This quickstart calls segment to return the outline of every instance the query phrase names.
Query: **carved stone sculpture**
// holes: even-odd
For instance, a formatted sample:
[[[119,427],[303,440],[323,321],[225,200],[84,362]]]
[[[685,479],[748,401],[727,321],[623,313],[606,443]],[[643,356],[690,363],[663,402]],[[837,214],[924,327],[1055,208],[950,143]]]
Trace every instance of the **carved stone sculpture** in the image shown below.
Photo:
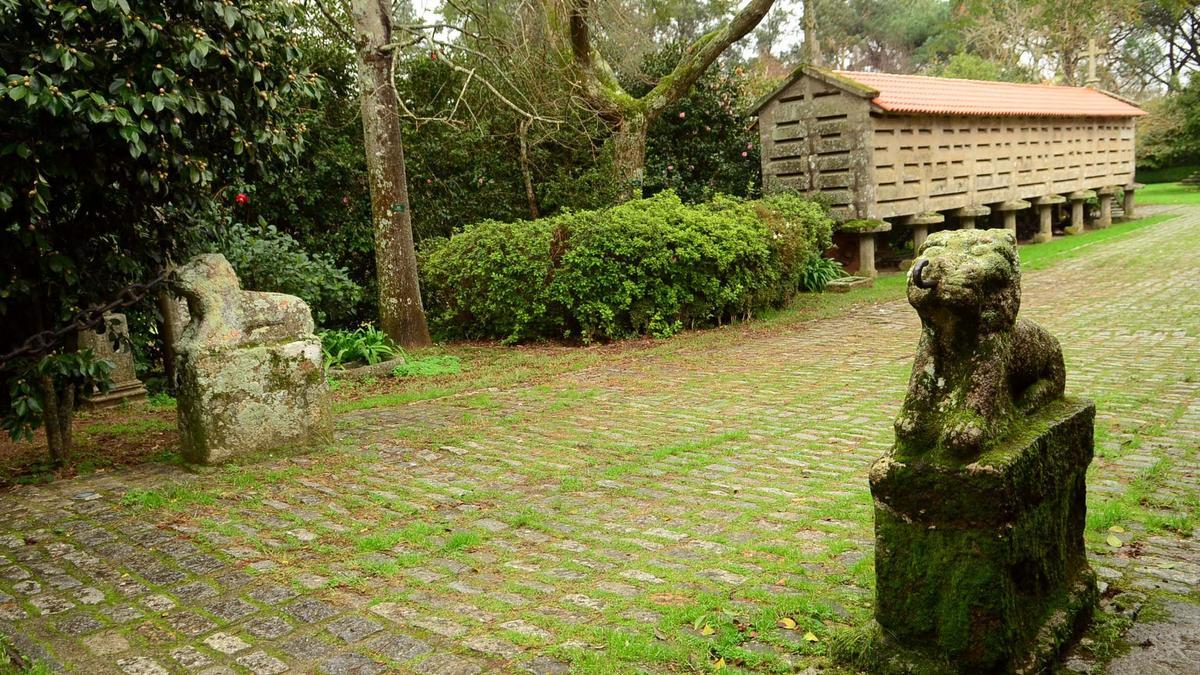
[[[936,673],[1039,672],[1074,633],[1096,601],[1096,582],[1084,553],[1086,471],[1093,455],[1093,404],[1064,397],[1064,361],[1057,341],[1037,325],[1017,318],[1020,296],[1019,260],[1012,234],[1005,230],[962,230],[935,233],[926,241],[909,273],[908,298],[922,319],[923,328],[907,396],[896,422],[896,445],[870,469],[870,484],[875,506],[876,560],[876,619],[869,668],[876,671]]]
[[[127,318],[123,313],[109,313],[104,316],[104,333],[91,330],[81,332],[78,337],[79,349],[91,349],[97,358],[107,360],[114,365],[111,374],[112,386],[107,392],[91,394],[83,397],[83,401],[86,406],[99,408],[120,404],[129,401],[140,401],[146,399],[147,391],[144,385],[137,377],[131,346]]]
[[[185,459],[197,463],[220,462],[240,454],[285,446],[306,444],[330,438],[332,425],[319,340],[313,333],[314,326],[308,306],[298,298],[282,294],[241,290],[236,273],[222,255],[214,254],[197,256],[172,274],[172,289],[186,300],[190,319],[176,344],[179,379],[178,414]]]
[[[1008,230],[939,231],[927,239],[911,269],[908,298],[922,320],[922,333],[905,403],[895,425],[897,442],[913,449],[946,451],[963,459],[979,454],[986,440],[1002,438],[1017,416],[1026,416],[1063,394],[1066,375],[1059,341],[1036,324],[1017,317],[1020,301],[1020,272],[1015,239]]]

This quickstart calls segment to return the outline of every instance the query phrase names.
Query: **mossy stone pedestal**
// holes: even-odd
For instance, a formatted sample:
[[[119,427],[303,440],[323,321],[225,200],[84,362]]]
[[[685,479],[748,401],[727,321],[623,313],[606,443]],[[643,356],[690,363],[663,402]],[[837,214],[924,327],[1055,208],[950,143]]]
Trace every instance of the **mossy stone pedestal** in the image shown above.
[[[189,321],[175,345],[178,370],[178,418],[184,457],[189,462],[201,464],[219,463],[254,452],[324,442],[332,437],[332,414],[322,362],[322,351],[308,306],[299,298],[282,294],[242,290],[233,268],[220,253],[198,256],[172,272],[171,288],[186,299]]]
[[[876,554],[876,616],[885,650],[876,658],[881,668],[906,672],[939,673],[1038,672],[1050,662],[1086,619],[1097,599],[1096,580],[1086,561],[1083,537],[1085,522],[1085,473],[1093,455],[1094,406],[1089,402],[1067,399],[1052,402],[1014,426],[1015,430],[974,459],[960,460],[940,450],[898,449],[876,462],[869,477],[875,504]]]

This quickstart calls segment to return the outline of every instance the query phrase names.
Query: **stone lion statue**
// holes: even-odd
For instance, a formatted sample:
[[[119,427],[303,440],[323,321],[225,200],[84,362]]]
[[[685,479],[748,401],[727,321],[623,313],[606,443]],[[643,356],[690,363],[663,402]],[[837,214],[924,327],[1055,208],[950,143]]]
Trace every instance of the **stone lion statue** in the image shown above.
[[[1013,420],[1063,396],[1066,376],[1059,341],[1035,323],[1017,317],[1020,301],[1020,269],[1014,234],[1006,229],[941,231],[931,235],[920,249],[908,276],[907,298],[920,316],[923,327],[905,402],[895,424],[898,451],[914,454],[940,450],[960,459],[976,456],[992,441],[1004,437]]]
[[[185,299],[191,320],[180,339],[190,344],[212,347],[223,345],[234,346],[289,341],[313,333],[314,325],[308,305],[299,298],[285,294],[242,290],[236,273],[223,255],[219,254],[198,255],[172,273],[171,289]]]

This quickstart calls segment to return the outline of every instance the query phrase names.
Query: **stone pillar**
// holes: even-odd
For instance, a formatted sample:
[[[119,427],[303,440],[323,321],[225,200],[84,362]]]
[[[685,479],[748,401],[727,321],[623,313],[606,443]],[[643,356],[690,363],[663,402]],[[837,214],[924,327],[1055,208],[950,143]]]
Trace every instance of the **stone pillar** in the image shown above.
[[[859,247],[859,263],[858,276],[874,277],[878,275],[875,264],[875,234],[861,234],[858,239]]]
[[[904,220],[904,224],[911,228],[914,257],[918,254],[928,235],[928,229],[930,225],[940,224],[944,222],[945,218],[942,214],[935,212],[926,212],[909,216]]]
[[[875,264],[876,234],[890,231],[892,226],[888,221],[874,219],[856,219],[845,222],[837,228],[837,235],[852,235],[857,239],[858,255],[858,268],[854,273],[859,276],[870,277],[878,276]]]
[[[119,404],[126,401],[140,401],[146,397],[147,391],[143,384],[137,377],[131,347],[127,319],[123,313],[109,313],[104,316],[105,329],[103,334],[91,330],[82,332],[78,335],[78,345],[80,350],[89,349],[100,359],[109,361],[114,367],[110,376],[112,384],[110,391],[82,397],[83,405],[90,407],[106,407]]]
[[[976,228],[976,218],[981,217],[987,217],[990,213],[990,209],[985,206],[968,206],[956,210],[955,213],[958,216],[960,229],[970,230]]]
[[[325,442],[332,438],[332,416],[323,366],[320,340],[313,334],[314,326],[308,306],[296,296],[241,290],[238,278],[223,255],[200,255],[174,271],[171,278],[172,289],[187,300],[190,320],[175,346],[178,359],[178,415],[183,456],[190,462],[206,464],[219,462],[257,451]]]
[[[1071,203],[1071,223],[1066,229],[1067,234],[1079,234],[1083,232],[1085,228],[1085,201],[1096,197],[1096,193],[1090,190],[1072,192],[1067,197]]]
[[[1039,212],[1039,230],[1034,239],[1034,243],[1044,243],[1050,241],[1053,235],[1052,231],[1054,210],[1057,205],[1066,202],[1065,198],[1059,195],[1049,195],[1041,197],[1037,201],[1037,205]]]
[[[1087,470],[1093,455],[1095,406],[1091,402],[1063,396],[1066,378],[1059,341],[1041,327],[1025,320],[1017,331],[1021,284],[1015,237],[1001,230],[941,231],[930,236],[931,246],[915,261],[908,278],[907,297],[922,320],[922,332],[908,391],[895,424],[895,444],[868,472],[875,517],[876,623],[860,641],[870,651],[854,655],[855,663],[886,664],[888,672],[939,673],[1035,673],[1048,667],[1098,601],[1096,576],[1089,567],[1084,544]]]
[[[1130,219],[1135,218],[1135,192],[1144,187],[1144,184],[1133,182],[1124,186],[1124,192],[1123,209],[1125,218]]]
[[[1112,223],[1112,213],[1111,211],[1112,201],[1116,191],[1115,187],[1104,187],[1097,190],[1100,207],[1100,213],[1095,225],[1101,229],[1109,227]]]
[[[1025,209],[1031,206],[1030,202],[1023,200],[1011,200],[998,204],[994,209],[1003,213],[1003,227],[1013,233],[1015,239],[1017,235],[1016,211]]]

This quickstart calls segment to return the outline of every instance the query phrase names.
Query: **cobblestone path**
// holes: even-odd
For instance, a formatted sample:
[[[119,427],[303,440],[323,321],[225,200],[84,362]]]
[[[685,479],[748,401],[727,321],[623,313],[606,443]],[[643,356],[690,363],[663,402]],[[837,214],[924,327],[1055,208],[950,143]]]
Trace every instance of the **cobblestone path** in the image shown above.
[[[417,673],[683,671],[720,667],[773,671],[829,667],[823,655],[831,629],[869,619],[873,569],[867,467],[888,448],[919,325],[909,305],[894,301],[815,321],[716,331],[683,350],[625,357],[551,383],[343,415],[337,449],[194,474],[161,466],[19,489],[0,495],[0,629],[22,654],[81,672]],[[1113,664],[1114,672],[1188,672],[1195,669],[1196,632],[1177,628],[1195,620],[1200,561],[1194,517],[1200,507],[1200,208],[1174,207],[1181,216],[1093,247],[1025,277],[1023,315],[1043,323],[1062,340],[1068,363],[1068,391],[1098,402],[1097,455],[1090,481],[1089,549],[1108,588],[1105,607],[1111,615],[1161,606],[1131,633],[1142,646]],[[1085,643],[1069,666],[1084,671],[1096,659]]]

